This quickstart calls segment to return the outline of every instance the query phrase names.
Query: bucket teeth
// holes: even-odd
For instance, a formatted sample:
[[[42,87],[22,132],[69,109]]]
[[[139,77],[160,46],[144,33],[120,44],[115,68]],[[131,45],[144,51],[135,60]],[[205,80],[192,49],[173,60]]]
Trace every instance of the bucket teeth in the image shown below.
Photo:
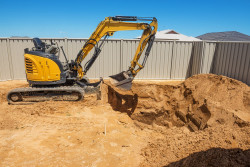
[[[120,89],[125,90],[130,90],[132,86],[132,82],[134,78],[130,72],[131,71],[124,71],[115,75],[110,76],[109,75],[111,84]]]

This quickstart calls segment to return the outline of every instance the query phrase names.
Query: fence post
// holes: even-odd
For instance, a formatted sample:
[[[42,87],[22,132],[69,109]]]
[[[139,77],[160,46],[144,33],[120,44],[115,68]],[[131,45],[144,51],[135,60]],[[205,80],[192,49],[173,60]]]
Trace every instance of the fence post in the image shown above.
[[[205,41],[202,41],[202,52],[200,64],[199,74],[203,73],[204,70],[202,69],[204,69],[203,64],[204,66],[204,62],[205,48]]]
[[[13,80],[14,79],[13,70],[12,56],[10,46],[10,40],[11,39],[7,38],[7,43],[6,44],[8,57],[9,69],[11,80]]]
[[[171,60],[170,73],[170,79],[172,79],[172,73],[173,61],[173,57],[175,53],[174,49],[175,50],[176,41],[174,39],[173,43],[171,55],[171,59],[170,62]]]
[[[65,46],[64,44],[65,48],[65,50],[67,57],[68,55],[68,39],[66,37],[64,40]]]
[[[123,39],[121,39],[120,42],[120,71],[124,70],[123,69],[123,65],[122,67],[123,63]]]

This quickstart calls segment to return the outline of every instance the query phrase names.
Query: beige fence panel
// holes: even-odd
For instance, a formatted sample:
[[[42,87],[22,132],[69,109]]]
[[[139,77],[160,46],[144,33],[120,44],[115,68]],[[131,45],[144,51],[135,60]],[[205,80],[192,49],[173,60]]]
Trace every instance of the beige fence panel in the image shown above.
[[[12,61],[8,59],[12,58],[10,57],[10,53],[7,52],[11,51],[9,49],[9,40],[7,39],[0,39],[0,81],[7,80],[8,80],[12,79],[11,75],[11,71],[10,67],[12,67],[12,65],[8,63]]]
[[[120,56],[121,54],[121,40],[107,40],[102,49],[102,51],[96,61],[86,75],[90,78],[97,78],[102,77],[107,78],[108,76],[119,72],[121,68]],[[67,41],[67,45],[64,47],[67,47],[67,51],[64,49],[68,59],[71,60],[75,60],[76,57],[79,51],[85,43],[88,40],[84,39],[85,40],[79,39],[64,39]],[[93,49],[84,60],[82,63],[83,67],[92,56],[94,53],[94,49]],[[60,60],[65,61],[64,57],[63,56],[61,52]]]
[[[120,55],[121,41],[115,40],[110,40],[108,41],[107,41],[103,48],[101,53],[92,67],[87,75],[89,75],[93,78],[103,77],[106,78],[109,76],[117,73],[120,72],[121,68]],[[88,60],[91,58],[92,54],[91,55],[87,55],[89,56],[87,60]],[[92,76],[91,74],[92,71]]]
[[[189,59],[189,64],[186,77],[187,78],[193,75],[201,73],[201,67],[203,52],[203,42],[193,42],[193,46],[192,48],[190,60]]]
[[[122,47],[122,52],[120,56],[121,56],[121,70],[123,71],[127,70],[130,65],[136,51],[137,47],[139,43],[139,41],[137,40],[123,40],[122,45],[123,49]]]
[[[143,70],[142,69],[140,73],[138,73],[138,79],[170,79],[171,61],[172,58],[173,42],[165,41],[166,42],[160,41],[156,41],[153,46],[149,56],[147,60],[147,62]],[[144,57],[144,53],[143,53],[140,60],[140,63],[142,63]]]
[[[75,60],[76,56],[77,55],[79,51],[82,47],[86,41],[87,40],[79,39],[65,39],[66,42],[67,40],[67,48],[68,49],[64,48],[65,53],[66,53],[68,60]],[[65,60],[62,54],[61,55],[61,60],[65,61]]]
[[[246,56],[245,59],[244,67],[242,76],[242,80],[243,82],[248,84],[249,86],[250,84],[250,43],[248,43],[247,48],[247,50],[245,56]]]
[[[224,75],[241,81],[250,85],[250,67],[249,69],[250,63],[250,43],[244,42],[218,42],[217,45],[216,52],[214,56],[212,73],[214,73],[220,75]]]
[[[210,73],[212,69],[212,67],[213,59],[216,47],[216,42],[204,42],[203,45],[203,52],[201,69],[201,73]]]
[[[173,50],[171,62],[172,62],[171,73],[171,79],[185,79],[186,77],[189,66],[190,60],[191,59],[192,47],[193,43],[191,42],[174,42],[173,45]]]
[[[23,55],[24,53],[24,49],[27,48],[32,48],[33,46],[32,40],[30,39],[10,39],[10,48],[12,63],[11,61],[12,67],[9,67],[13,69],[13,77],[12,79],[25,79],[25,72],[24,59]]]

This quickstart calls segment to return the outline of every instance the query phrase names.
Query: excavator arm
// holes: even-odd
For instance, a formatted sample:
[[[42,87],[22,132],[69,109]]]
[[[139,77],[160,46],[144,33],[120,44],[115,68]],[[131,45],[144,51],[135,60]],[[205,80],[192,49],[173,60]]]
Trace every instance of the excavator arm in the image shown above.
[[[157,22],[156,18],[142,18],[131,16],[118,16],[114,17],[107,17],[104,21],[100,22],[96,29],[92,34],[88,40],[79,52],[75,60],[74,70],[77,70],[78,74],[78,79],[81,79],[87,72],[93,64],[97,58],[101,51],[101,46],[102,48],[103,43],[108,36],[112,36],[116,31],[137,30],[144,30],[135,54],[133,60],[131,61],[131,65],[129,69],[131,76],[135,77],[138,72],[143,68],[145,64],[153,43],[157,29]],[[85,64],[84,69],[82,68],[81,63],[86,57],[93,48],[95,48],[95,51],[91,59]],[[140,59],[141,55],[147,44],[149,45],[146,50],[144,59],[142,64],[139,64],[138,60]],[[134,21],[151,21],[151,23],[139,23]],[[98,43],[104,36],[104,39],[98,47]],[[137,64],[138,68],[136,69]]]

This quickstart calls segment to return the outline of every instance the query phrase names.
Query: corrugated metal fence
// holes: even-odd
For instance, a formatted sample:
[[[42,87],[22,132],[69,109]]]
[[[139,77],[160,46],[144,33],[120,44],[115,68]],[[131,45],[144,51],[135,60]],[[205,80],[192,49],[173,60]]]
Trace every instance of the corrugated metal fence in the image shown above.
[[[173,41],[155,41],[149,57],[145,67],[138,75],[136,79],[184,79],[195,74],[206,73],[213,73],[228,76],[242,81],[250,86],[250,42],[195,42]],[[107,41],[99,57],[93,66],[89,71],[87,75],[90,78],[97,78],[102,77],[106,78],[110,75],[115,74],[124,70],[127,70],[133,57],[139,42],[138,40],[117,40],[113,39]],[[23,58],[24,48],[32,48],[33,44],[32,39],[24,39],[0,38],[0,80],[25,79],[24,61]],[[74,60],[78,52],[83,45],[86,39],[53,39],[59,46],[63,46],[68,58]],[[90,58],[94,51],[92,51],[83,62],[82,65]],[[65,61],[61,52],[60,60]],[[44,41],[49,43],[49,39],[41,39]]]

